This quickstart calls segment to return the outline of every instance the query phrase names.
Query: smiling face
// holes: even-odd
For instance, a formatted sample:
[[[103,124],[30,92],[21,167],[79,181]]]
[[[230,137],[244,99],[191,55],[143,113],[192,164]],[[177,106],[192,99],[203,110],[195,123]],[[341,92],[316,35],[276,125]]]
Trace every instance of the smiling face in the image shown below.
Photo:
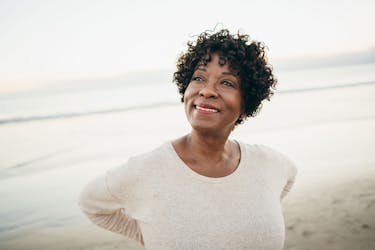
[[[218,54],[216,53],[211,55],[211,61],[206,64],[208,65],[201,65],[197,67],[187,88],[184,94],[185,111],[189,122],[194,129],[201,129],[210,130],[218,132],[223,131],[230,133],[241,113],[242,107],[242,98],[240,84],[240,80],[235,72],[231,70],[228,63],[223,64]]]

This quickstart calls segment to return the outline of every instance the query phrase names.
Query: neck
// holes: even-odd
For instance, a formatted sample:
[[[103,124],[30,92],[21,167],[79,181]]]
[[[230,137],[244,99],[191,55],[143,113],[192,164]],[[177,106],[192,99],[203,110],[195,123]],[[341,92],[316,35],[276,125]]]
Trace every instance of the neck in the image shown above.
[[[212,134],[206,134],[198,133],[197,131],[193,130],[191,133],[185,136],[185,141],[186,149],[190,152],[197,157],[202,157],[213,160],[218,161],[222,159],[230,154],[230,146],[228,140],[229,134],[224,135]]]
[[[212,177],[223,177],[233,172],[238,166],[240,159],[240,152],[238,151],[238,147],[235,143],[231,143],[228,139],[229,133],[224,136],[217,135],[212,135],[212,133],[200,133],[194,130],[191,133],[174,141],[173,144],[177,153],[184,162],[194,171],[202,175]]]

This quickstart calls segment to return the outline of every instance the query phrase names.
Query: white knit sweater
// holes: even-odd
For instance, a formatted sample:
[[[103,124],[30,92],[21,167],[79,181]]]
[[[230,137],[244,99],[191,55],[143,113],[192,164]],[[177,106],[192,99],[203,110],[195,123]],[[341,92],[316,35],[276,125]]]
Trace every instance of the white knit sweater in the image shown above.
[[[280,202],[281,198],[287,193],[292,185],[297,171],[293,164],[283,155],[267,147],[260,145],[247,145],[239,142],[241,153],[241,160],[236,170],[228,176],[217,178],[206,177],[191,170],[179,157],[173,147],[171,141],[150,152],[131,159],[125,164],[108,172],[89,183],[81,193],[79,204],[84,213],[96,224],[106,229],[119,233],[136,240],[145,245],[146,249],[174,250],[181,249],[227,250],[234,249],[278,250],[282,249],[284,242],[284,222]]]

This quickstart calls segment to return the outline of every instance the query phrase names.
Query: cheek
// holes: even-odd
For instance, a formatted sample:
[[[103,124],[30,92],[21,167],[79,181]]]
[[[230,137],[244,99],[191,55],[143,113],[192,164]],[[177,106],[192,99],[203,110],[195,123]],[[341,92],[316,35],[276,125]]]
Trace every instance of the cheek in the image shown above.
[[[233,94],[235,95],[231,94],[233,95],[228,95],[227,98],[228,102],[227,102],[232,108],[233,109],[238,110],[242,110],[242,96],[238,94]]]
[[[239,109],[241,113],[243,112],[244,102],[242,97],[241,94],[238,98],[238,103]]]
[[[185,110],[186,110],[188,105],[187,104],[189,103],[191,92],[189,86],[188,86],[185,91],[183,97],[183,101],[185,106]]]
[[[240,115],[241,115],[243,111],[243,106],[242,99],[239,95],[239,97],[235,97],[232,101],[232,106],[231,104],[234,113],[239,116]]]
[[[244,100],[241,92],[239,93],[238,93],[236,97],[236,101],[240,111],[241,113],[243,110]]]
[[[188,100],[189,97],[192,96],[194,91],[190,84],[189,84],[186,89],[184,95],[184,100]]]

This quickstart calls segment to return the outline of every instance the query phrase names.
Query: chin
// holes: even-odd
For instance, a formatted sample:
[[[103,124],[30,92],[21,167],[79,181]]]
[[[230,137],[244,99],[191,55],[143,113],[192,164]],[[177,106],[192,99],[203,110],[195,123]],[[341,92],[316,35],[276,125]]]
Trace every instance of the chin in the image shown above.
[[[233,129],[234,125],[232,126],[228,126],[228,129],[223,129],[224,127],[223,125],[215,124],[210,123],[202,121],[203,122],[191,122],[190,124],[193,130],[205,134],[218,134],[224,132],[228,132],[230,133]]]

